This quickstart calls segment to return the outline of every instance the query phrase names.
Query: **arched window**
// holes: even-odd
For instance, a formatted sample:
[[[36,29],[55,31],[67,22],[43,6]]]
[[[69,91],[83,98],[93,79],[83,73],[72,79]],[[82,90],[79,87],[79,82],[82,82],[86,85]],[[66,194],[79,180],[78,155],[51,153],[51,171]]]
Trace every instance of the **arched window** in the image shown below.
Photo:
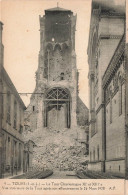
[[[44,119],[44,125],[45,127],[49,127],[54,117],[54,119],[53,124],[54,122],[59,125],[60,122],[60,125],[62,120],[63,122],[63,126],[70,128],[70,97],[69,93],[67,89],[62,89],[64,88],[57,87],[52,89],[46,93],[44,105],[45,108],[44,113],[45,118]],[[53,117],[52,116],[50,120],[50,118],[51,114]]]

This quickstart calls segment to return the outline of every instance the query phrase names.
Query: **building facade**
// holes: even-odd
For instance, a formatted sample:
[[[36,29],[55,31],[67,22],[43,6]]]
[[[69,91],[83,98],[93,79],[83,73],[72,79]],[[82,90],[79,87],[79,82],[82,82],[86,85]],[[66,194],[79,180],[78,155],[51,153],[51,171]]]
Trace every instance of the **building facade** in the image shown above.
[[[32,150],[31,148],[31,144],[33,147],[33,143],[31,143],[31,141],[24,143],[23,137],[24,123],[24,112],[26,108],[17,91],[9,76],[4,68],[3,63],[3,58],[4,48],[2,42],[2,33],[3,25],[4,24],[0,23],[0,67],[1,65],[0,74],[0,96],[1,100],[0,107],[0,139],[0,171],[0,177],[2,178],[11,177],[22,173],[28,171],[29,167],[31,167],[29,160],[31,157]]]
[[[128,43],[126,43],[125,50],[125,90],[126,104],[125,110],[126,116],[125,124],[126,130],[126,179],[128,179],[128,97],[127,99],[128,95]]]
[[[89,156],[90,160],[89,165],[89,169],[96,171],[108,172],[116,175],[125,176],[126,164],[126,150],[125,152],[126,144],[126,133],[125,118],[126,120],[125,103],[125,9],[125,4],[120,7],[113,4],[113,2],[108,3],[107,1],[93,0],[92,3],[91,17],[90,28],[90,33],[88,47],[89,78],[90,97],[89,126]]]
[[[37,146],[35,149],[36,158],[34,155],[35,162],[39,165],[48,164],[56,168],[60,166],[61,163],[61,168],[68,169],[72,163],[68,161],[70,148],[74,149],[75,146],[81,148],[86,148],[86,141],[83,141],[83,138],[80,138],[81,134],[86,134],[89,132],[82,128],[78,128],[78,123],[80,127],[81,126],[86,126],[88,123],[88,110],[86,106],[83,108],[83,103],[78,96],[78,80],[79,74],[76,65],[75,42],[76,18],[72,11],[56,7],[56,8],[45,10],[45,15],[39,18],[40,22],[40,43],[39,62],[38,69],[36,73],[36,86],[30,100],[30,104],[27,109],[25,113],[26,133],[26,137],[32,139]],[[79,119],[83,116],[85,116],[84,120]],[[50,151],[50,157],[48,154],[47,149]],[[45,155],[43,160],[43,151]],[[38,150],[42,147],[41,151]],[[82,107],[83,109],[79,109]]]

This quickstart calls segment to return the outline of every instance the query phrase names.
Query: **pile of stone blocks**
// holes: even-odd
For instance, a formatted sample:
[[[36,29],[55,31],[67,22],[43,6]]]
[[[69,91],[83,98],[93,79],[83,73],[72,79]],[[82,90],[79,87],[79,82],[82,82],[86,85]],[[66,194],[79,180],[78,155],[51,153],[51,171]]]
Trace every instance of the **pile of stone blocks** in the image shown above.
[[[35,144],[36,145],[33,149],[33,153],[32,164],[33,167],[38,167],[46,169],[48,168],[50,169],[69,170],[69,171],[82,169],[83,168],[82,161],[86,161],[86,157],[84,156],[83,155],[83,149],[80,142],[79,141],[79,131],[80,131],[78,127],[74,128],[76,129],[67,129],[67,128],[60,130],[50,129],[46,128],[42,129],[37,129],[33,132],[29,132],[29,131],[24,134],[24,139],[28,139],[32,140]]]

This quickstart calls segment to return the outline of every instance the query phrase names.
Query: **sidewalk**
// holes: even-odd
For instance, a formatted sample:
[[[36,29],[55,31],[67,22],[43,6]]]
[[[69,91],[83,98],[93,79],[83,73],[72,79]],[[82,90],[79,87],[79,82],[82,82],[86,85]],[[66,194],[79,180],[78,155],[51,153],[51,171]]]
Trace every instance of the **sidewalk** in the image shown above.
[[[53,174],[53,171],[49,170],[34,170],[27,172],[27,173],[15,176],[10,179],[44,179]]]

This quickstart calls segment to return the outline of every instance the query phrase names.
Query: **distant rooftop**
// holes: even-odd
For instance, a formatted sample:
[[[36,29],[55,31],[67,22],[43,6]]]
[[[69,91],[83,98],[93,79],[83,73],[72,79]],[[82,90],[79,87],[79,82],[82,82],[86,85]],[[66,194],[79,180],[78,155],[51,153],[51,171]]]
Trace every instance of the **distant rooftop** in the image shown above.
[[[122,14],[125,13],[125,0],[120,0],[122,1],[116,0],[92,0],[92,2],[93,8],[97,8],[99,7],[102,9],[100,10],[107,11],[111,11],[113,12]]]
[[[44,11],[52,11],[50,12],[55,11],[62,11],[71,12],[71,10],[65,9],[58,7],[54,7],[56,8],[51,8]]]

